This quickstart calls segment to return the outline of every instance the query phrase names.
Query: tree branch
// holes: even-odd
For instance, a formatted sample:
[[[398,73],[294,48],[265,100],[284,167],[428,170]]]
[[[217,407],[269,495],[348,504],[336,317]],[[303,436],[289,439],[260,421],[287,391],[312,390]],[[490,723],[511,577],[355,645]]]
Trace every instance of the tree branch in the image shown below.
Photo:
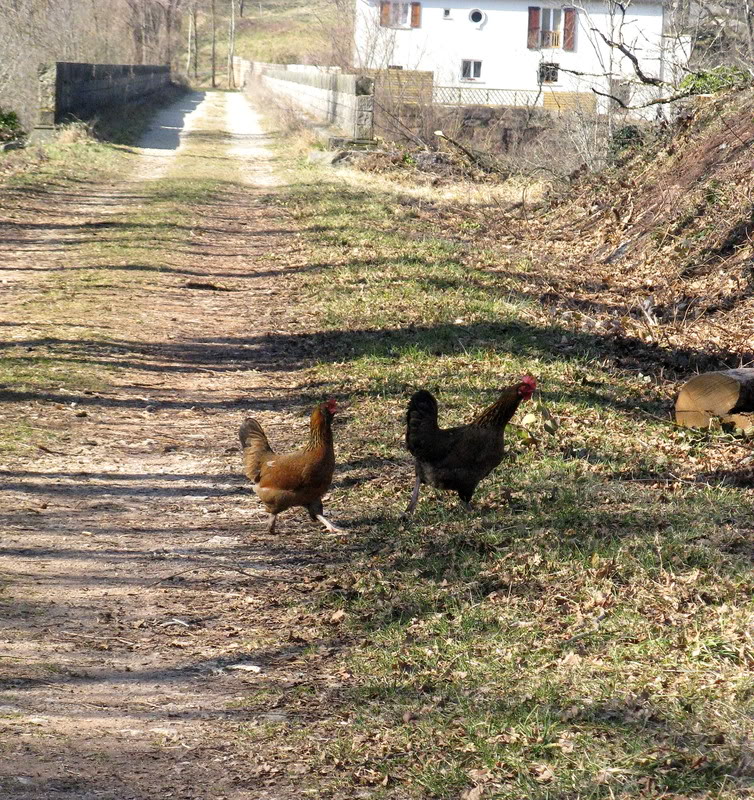
[[[639,105],[628,105],[621,99],[609,93],[603,92],[592,87],[592,92],[600,96],[614,100],[623,110],[638,110],[656,105],[671,103],[692,96],[696,93],[692,91],[685,91],[669,97],[659,98],[655,99]]]
[[[597,28],[591,28],[592,31],[598,34],[609,47],[617,49],[627,57],[632,63],[636,74],[642,83],[657,86],[668,85],[660,79],[646,75],[641,68],[638,58],[630,50],[626,45],[620,42],[615,42],[610,39],[601,31]]]

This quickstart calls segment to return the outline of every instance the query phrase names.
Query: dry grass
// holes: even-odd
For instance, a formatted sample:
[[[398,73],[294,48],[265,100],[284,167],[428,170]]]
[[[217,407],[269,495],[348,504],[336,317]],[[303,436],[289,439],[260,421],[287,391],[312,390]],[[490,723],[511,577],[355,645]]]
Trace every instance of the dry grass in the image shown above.
[[[697,112],[655,141],[624,156],[624,164],[595,176],[588,176],[566,193],[550,214],[524,220],[487,220],[491,236],[506,235],[500,222],[513,226],[516,235],[505,237],[510,244],[523,239],[529,258],[550,267],[541,292],[548,286],[550,305],[570,315],[575,326],[581,330],[608,329],[637,339],[664,352],[667,367],[681,374],[690,370],[751,363],[754,358],[754,310],[751,281],[753,188],[750,165],[754,131],[751,124],[752,94],[750,90],[698,102]]]
[[[279,193],[260,199],[285,217],[296,240],[281,238],[254,269],[288,266],[272,302],[295,308],[297,327],[274,331],[284,364],[311,364],[296,392],[307,399],[332,393],[350,402],[335,428],[339,470],[328,508],[352,529],[347,560],[335,564],[345,545],[340,538],[318,539],[317,557],[334,561],[310,582],[273,598],[299,659],[299,676],[232,700],[250,714],[284,706],[283,720],[223,729],[245,751],[244,773],[273,782],[276,769],[288,770],[302,793],[325,798],[511,798],[748,797],[754,788],[751,747],[754,700],[752,620],[754,515],[748,491],[735,483],[753,457],[750,443],[721,433],[678,430],[667,421],[676,383],[665,361],[671,351],[630,330],[586,324],[551,306],[570,270],[568,292],[583,291],[592,275],[555,261],[552,233],[527,216],[505,217],[505,240],[495,209],[458,202],[406,198],[384,179],[366,175],[349,183],[330,170],[299,163]],[[462,514],[454,498],[426,491],[411,525],[398,518],[410,494],[411,466],[401,444],[405,403],[415,387],[437,392],[446,424],[465,419],[522,371],[538,376],[541,388],[525,431],[509,427],[510,459],[479,487],[477,514]],[[109,291],[99,270],[117,264],[143,264],[131,279],[149,287],[158,253],[168,253],[205,218],[203,210],[239,188],[213,157],[193,164],[189,180],[167,179],[150,188],[142,209],[132,208],[105,248],[86,250],[102,298]],[[308,661],[330,648],[349,648],[347,659],[330,661],[311,681]],[[209,583],[217,615],[226,614],[229,599]],[[592,287],[592,301],[614,302],[608,284]],[[252,652],[268,640],[250,641],[240,622],[237,639]],[[51,354],[65,367],[69,351]],[[211,152],[215,139],[194,139]]]
[[[476,183],[470,180],[448,179],[438,183],[436,175],[411,169],[400,171],[374,172],[368,184],[377,191],[388,194],[394,194],[400,203],[403,198],[432,203],[448,203],[470,207],[503,208],[519,204],[539,204],[548,195],[552,185],[549,181],[519,177],[514,177],[499,183]],[[356,167],[338,167],[336,176],[352,190],[364,185],[364,172]]]

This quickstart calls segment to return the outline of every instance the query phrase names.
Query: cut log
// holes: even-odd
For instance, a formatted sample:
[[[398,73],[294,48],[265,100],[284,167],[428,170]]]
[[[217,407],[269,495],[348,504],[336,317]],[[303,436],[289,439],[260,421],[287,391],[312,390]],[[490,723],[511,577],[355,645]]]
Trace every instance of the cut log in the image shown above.
[[[734,424],[737,429],[745,430],[754,426],[754,368],[737,369],[700,374],[691,379],[682,387],[675,406],[676,423],[686,427],[708,427],[713,419]]]

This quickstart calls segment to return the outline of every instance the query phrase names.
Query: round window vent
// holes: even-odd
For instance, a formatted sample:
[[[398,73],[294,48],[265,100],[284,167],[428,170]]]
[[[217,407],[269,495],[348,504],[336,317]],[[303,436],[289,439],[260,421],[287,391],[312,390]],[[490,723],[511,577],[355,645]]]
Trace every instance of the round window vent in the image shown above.
[[[470,21],[476,24],[481,23],[484,19],[484,14],[480,9],[475,9],[470,12],[469,17]]]

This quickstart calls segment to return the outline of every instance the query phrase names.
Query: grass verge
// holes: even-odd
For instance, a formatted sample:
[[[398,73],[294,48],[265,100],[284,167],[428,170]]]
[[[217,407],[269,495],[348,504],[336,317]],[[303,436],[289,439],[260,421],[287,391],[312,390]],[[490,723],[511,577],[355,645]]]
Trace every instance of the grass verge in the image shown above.
[[[515,254],[476,247],[462,209],[437,203],[407,204],[365,176],[360,187],[322,168],[302,164],[290,182],[287,207],[310,241],[310,267],[301,274],[301,290],[323,329],[312,346],[320,361],[310,374],[318,392],[347,396],[351,406],[337,431],[339,485],[331,506],[367,531],[361,555],[339,573],[322,606],[346,611],[346,625],[356,642],[349,667],[355,685],[341,696],[351,724],[331,727],[332,744],[323,759],[310,752],[332,794],[360,791],[371,797],[505,798],[746,796],[754,784],[749,736],[754,705],[751,556],[754,515],[746,490],[735,487],[735,474],[718,466],[742,455],[743,443],[727,436],[677,430],[666,420],[672,388],[647,362],[645,370],[622,368],[608,336],[580,334],[554,315],[547,319],[530,288],[533,266]],[[540,391],[525,430],[509,428],[510,459],[478,488],[479,512],[463,515],[455,498],[425,490],[415,520],[406,526],[397,519],[410,493],[412,468],[401,446],[404,409],[411,392],[422,386],[438,393],[445,425],[466,420],[523,371],[538,376]]]

